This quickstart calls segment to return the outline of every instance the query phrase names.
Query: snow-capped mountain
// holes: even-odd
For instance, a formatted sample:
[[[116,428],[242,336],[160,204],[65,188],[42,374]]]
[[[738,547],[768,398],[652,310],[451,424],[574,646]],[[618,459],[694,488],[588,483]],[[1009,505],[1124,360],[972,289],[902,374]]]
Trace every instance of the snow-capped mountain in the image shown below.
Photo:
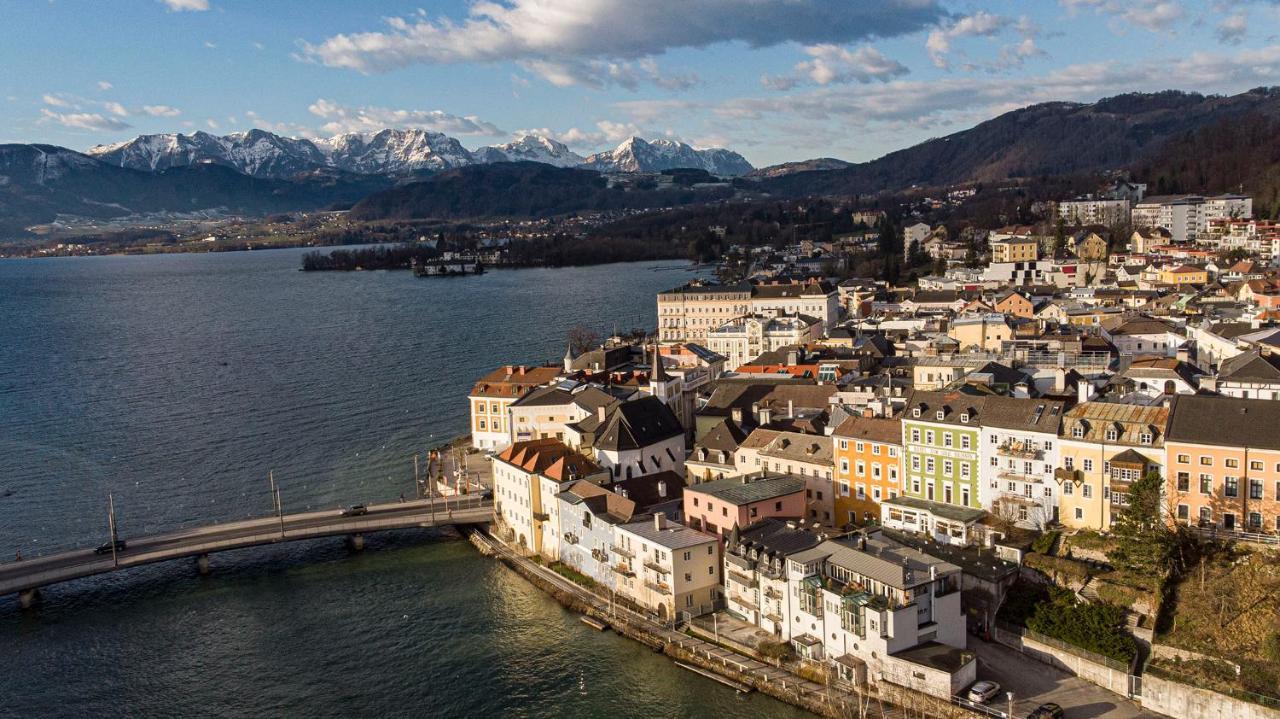
[[[417,129],[402,130],[386,129],[373,134],[353,133],[339,135],[332,138],[314,141],[313,146],[323,153],[329,165],[344,170],[364,174],[398,174],[418,170],[439,170],[474,164],[476,159],[457,140],[444,134]]]
[[[478,162],[487,163],[509,161],[533,161],[563,167],[577,167],[585,162],[585,158],[573,152],[563,143],[540,135],[526,134],[511,142],[494,146],[479,147],[473,154]]]
[[[538,135],[525,135],[509,143],[468,150],[457,140],[444,134],[417,129],[387,129],[374,133],[347,133],[324,139],[290,138],[256,129],[222,136],[205,133],[144,135],[122,143],[92,147],[87,154],[111,165],[152,172],[204,163],[226,165],[252,177],[282,179],[323,167],[370,175],[397,175],[420,170],[444,170],[468,165],[510,161],[535,161],[562,167],[578,167],[604,172],[651,172],[679,168],[703,169],[716,175],[737,176],[752,171],[751,165],[737,153],[721,149],[697,150],[684,143],[662,139],[650,142],[633,137],[614,150],[583,158],[558,141]]]
[[[738,153],[723,149],[697,150],[685,143],[664,139],[648,141],[633,136],[613,150],[592,155],[584,162],[583,167],[604,172],[654,172],[671,169],[684,168],[703,169],[715,175],[738,176],[749,172],[754,168]]]

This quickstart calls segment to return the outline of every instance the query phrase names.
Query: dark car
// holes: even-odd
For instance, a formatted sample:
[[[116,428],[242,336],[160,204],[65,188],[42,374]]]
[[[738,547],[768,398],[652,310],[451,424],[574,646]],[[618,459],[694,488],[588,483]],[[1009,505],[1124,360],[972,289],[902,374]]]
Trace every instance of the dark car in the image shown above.
[[[368,513],[368,509],[366,505],[362,504],[351,505],[349,508],[343,510],[342,516],[361,516]]]
[[[114,551],[118,553],[123,552],[127,546],[126,540],[116,540],[113,542],[107,542],[97,547],[94,551],[95,554],[100,555],[110,554]]]
[[[1046,703],[1041,705],[1028,716],[1028,719],[1062,719],[1064,715],[1064,711],[1062,707],[1055,703]]]

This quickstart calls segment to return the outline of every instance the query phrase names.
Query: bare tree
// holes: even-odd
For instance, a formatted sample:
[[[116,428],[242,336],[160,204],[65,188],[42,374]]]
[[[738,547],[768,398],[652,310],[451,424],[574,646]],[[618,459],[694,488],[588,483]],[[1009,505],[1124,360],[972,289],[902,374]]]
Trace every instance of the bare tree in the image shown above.
[[[568,338],[569,346],[574,355],[578,355],[583,353],[589,351],[599,344],[599,336],[594,330],[582,323],[575,325],[568,330]]]

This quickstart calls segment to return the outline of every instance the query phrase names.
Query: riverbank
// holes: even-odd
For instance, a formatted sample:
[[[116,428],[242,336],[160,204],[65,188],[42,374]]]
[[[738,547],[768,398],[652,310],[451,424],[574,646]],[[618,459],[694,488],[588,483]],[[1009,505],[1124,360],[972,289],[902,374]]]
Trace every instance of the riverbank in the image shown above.
[[[528,558],[517,554],[480,528],[464,530],[469,542],[484,556],[497,560],[568,609],[607,625],[617,633],[664,654],[680,665],[690,665],[819,716],[833,719],[855,716],[867,719],[904,719],[908,717],[957,719],[979,715],[965,708],[925,695],[894,687],[850,687],[821,684],[798,675],[786,669],[734,651],[723,645],[685,634],[599,595]]]

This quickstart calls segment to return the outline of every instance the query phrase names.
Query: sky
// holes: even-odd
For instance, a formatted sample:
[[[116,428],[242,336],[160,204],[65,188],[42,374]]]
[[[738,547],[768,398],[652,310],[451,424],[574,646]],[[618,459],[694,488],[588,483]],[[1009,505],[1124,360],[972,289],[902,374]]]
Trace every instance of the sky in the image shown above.
[[[202,131],[221,134],[259,128],[301,138],[405,126],[445,132],[472,149],[534,132],[557,138],[583,154],[614,146],[632,135],[678,139],[699,147],[730,147],[758,166],[818,156],[861,161],[962,129],[1017,107],[1053,100],[1088,102],[1124,92],[1174,89],[1226,95],[1280,82],[1280,0],[1041,0],[964,2],[945,0],[496,0],[399,2],[386,0],[0,0],[0,142],[44,142],[81,150],[150,133]]]

